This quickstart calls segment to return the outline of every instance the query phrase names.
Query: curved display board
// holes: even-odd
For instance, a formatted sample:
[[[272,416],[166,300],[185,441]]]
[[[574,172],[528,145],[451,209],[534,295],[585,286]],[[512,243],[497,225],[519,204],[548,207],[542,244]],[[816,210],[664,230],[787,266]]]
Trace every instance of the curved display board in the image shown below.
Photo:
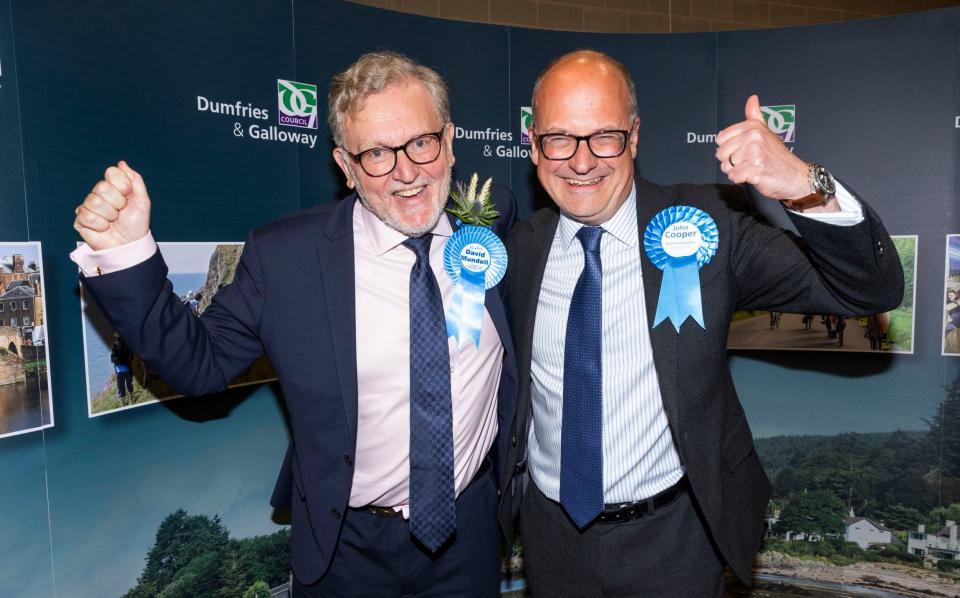
[[[325,102],[329,80],[366,50],[398,50],[439,70],[449,81],[455,128],[456,179],[476,173],[512,187],[523,217],[548,204],[529,159],[530,94],[536,75],[552,58],[584,46],[609,53],[627,65],[635,77],[641,120],[637,170],[653,182],[726,182],[714,159],[714,135],[742,117],[745,98],[758,93],[768,122],[799,157],[821,162],[880,214],[897,241],[908,278],[908,292],[882,337],[882,318],[844,322],[844,351],[769,351],[773,348],[839,349],[830,315],[745,314],[733,336],[733,373],[760,455],[775,488],[755,587],[772,593],[784,583],[835,596],[840,582],[891,592],[956,593],[957,573],[945,562],[960,514],[960,366],[950,291],[960,289],[959,257],[960,9],[948,9],[875,20],[793,29],[664,35],[583,34],[433,20],[329,0],[164,3],[0,0],[0,257],[35,249],[42,279],[47,418],[0,435],[4,533],[0,534],[0,584],[6,597],[122,596],[133,589],[148,596],[172,584],[177,571],[157,575],[156,560],[173,556],[169,530],[187,529],[192,540],[220,537],[215,546],[190,545],[222,553],[222,567],[193,563],[194,582],[233,596],[264,587],[285,591],[287,528],[267,504],[288,438],[280,393],[271,383],[246,386],[213,397],[138,401],[136,410],[113,396],[106,332],[98,332],[103,364],[91,364],[93,396],[85,384],[84,333],[97,328],[83,323],[76,267],[66,256],[76,246],[72,212],[107,166],[123,158],[144,175],[152,196],[154,237],[170,243],[239,243],[252,228],[283,215],[344,196],[347,190],[332,157]],[[505,560],[505,594],[523,595],[522,548]],[[756,207],[776,223],[788,227],[777,204],[756,197]],[[0,413],[25,412],[0,391]]]

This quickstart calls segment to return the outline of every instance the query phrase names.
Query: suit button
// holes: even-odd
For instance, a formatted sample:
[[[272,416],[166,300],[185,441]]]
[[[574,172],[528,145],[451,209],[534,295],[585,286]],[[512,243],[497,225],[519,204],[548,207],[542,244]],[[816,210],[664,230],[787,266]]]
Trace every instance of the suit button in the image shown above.
[[[344,460],[345,464],[349,467],[352,467],[354,463],[352,456],[349,454],[345,454],[344,456]]]
[[[880,256],[884,256],[884,249],[882,241],[878,241],[877,244],[877,250]]]
[[[330,511],[331,515],[334,519],[338,520],[342,517],[340,511],[333,507]]]
[[[517,446],[517,442],[516,435],[512,435],[511,438],[511,442],[512,446],[516,447]]]

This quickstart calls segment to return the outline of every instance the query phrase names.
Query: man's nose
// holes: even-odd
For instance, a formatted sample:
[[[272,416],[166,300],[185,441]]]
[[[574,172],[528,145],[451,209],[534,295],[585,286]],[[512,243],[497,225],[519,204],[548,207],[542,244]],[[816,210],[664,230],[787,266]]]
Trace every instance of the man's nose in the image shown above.
[[[393,178],[398,181],[408,183],[416,179],[418,175],[418,166],[407,157],[405,149],[397,150],[396,158],[397,162],[395,168],[392,173]]]
[[[578,140],[576,151],[568,162],[572,170],[578,174],[585,174],[596,167],[597,159],[590,150],[587,139]]]

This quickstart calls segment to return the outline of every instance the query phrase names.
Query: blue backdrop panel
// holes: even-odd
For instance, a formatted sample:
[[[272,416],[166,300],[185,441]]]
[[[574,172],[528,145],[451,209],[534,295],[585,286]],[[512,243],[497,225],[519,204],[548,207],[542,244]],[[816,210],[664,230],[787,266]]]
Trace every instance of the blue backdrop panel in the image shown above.
[[[796,105],[795,142],[789,144],[801,158],[825,164],[881,214],[891,234],[918,235],[914,357],[894,358],[888,355],[845,355],[843,360],[832,360],[815,353],[739,353],[733,364],[738,387],[755,434],[864,432],[923,428],[941,400],[945,374],[938,347],[942,324],[932,315],[942,303],[943,236],[956,228],[956,222],[944,217],[955,207],[954,171],[957,160],[953,116],[956,112],[958,12],[954,9],[856,23],[781,30],[722,33],[718,41],[718,96],[720,121],[727,124],[742,119],[744,99],[757,92],[763,105]],[[727,178],[717,168],[717,181]]]
[[[3,490],[2,508],[5,515],[1,520],[4,530],[0,535],[0,585],[5,593],[12,588],[14,596],[27,591],[36,595],[53,595],[53,575],[45,462],[44,431],[3,438],[4,448],[0,452],[0,486]],[[27,206],[24,195],[17,74],[14,47],[11,2],[0,0],[0,132],[0,241],[30,241],[30,232],[27,225]],[[10,407],[17,408],[19,400]]]
[[[0,536],[0,581],[5,595],[16,597],[41,596],[53,596],[54,572],[51,561],[52,549],[49,505],[46,479],[44,435],[45,431],[3,438],[4,447],[0,454],[0,485],[3,489],[2,504],[4,515],[0,520],[3,524],[3,532]]]
[[[88,421],[83,396],[83,359],[75,266],[66,258],[76,241],[71,212],[108,165],[124,157],[145,176],[154,203],[152,229],[158,240],[242,240],[250,228],[299,208],[297,147],[291,143],[249,137],[250,125],[277,125],[277,78],[294,78],[291,7],[266,1],[243,3],[207,1],[173,6],[149,2],[117,3],[19,2],[13,6],[17,48],[30,65],[19,73],[29,214],[34,236],[45,243],[56,427],[45,434],[57,591],[58,596],[106,596],[122,594],[135,584],[161,519],[179,508],[210,516],[218,513],[233,535],[244,536],[274,532],[268,500],[286,442],[286,430],[271,387],[247,389],[217,397],[181,400]],[[249,113],[219,114],[203,108],[198,96],[213,102],[249,108]],[[253,118],[253,107],[268,111],[268,119]],[[46,569],[35,565],[22,570],[35,576]],[[22,596],[41,596],[25,585]],[[24,484],[23,491],[32,497],[36,489]],[[235,123],[246,134],[235,136]],[[251,391],[255,396],[238,406]]]
[[[1,0],[0,5],[0,131],[4,131],[0,139],[0,188],[0,205],[2,209],[0,220],[0,239],[14,241],[28,241],[22,172],[23,165],[20,138],[19,100],[17,90],[17,71],[14,51],[11,6],[9,0]]]
[[[509,28],[484,25],[427,19],[339,2],[296,1],[294,5],[296,25],[297,76],[304,81],[318,82],[320,90],[321,115],[326,116],[326,96],[332,76],[343,70],[365,52],[377,50],[399,51],[436,69],[448,82],[453,122],[461,129],[474,130],[499,129],[505,132],[510,131],[508,80],[505,70],[508,60]],[[304,207],[344,196],[347,192],[342,175],[330,156],[334,146],[323,121],[319,128],[325,144],[318,152],[301,151],[302,176],[301,189]],[[455,161],[454,180],[468,180],[474,171],[505,184],[509,179],[509,162],[484,159],[482,149],[483,141],[469,140],[464,136],[454,142]]]

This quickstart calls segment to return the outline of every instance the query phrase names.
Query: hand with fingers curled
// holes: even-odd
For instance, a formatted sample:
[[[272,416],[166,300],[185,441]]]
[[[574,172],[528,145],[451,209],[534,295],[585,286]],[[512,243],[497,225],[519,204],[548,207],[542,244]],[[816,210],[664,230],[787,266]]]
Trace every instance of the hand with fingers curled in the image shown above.
[[[768,128],[763,118],[758,95],[750,95],[745,104],[745,120],[727,127],[718,133],[716,138],[717,146],[715,155],[722,170],[732,182],[750,184],[767,197],[777,200],[791,200],[811,195],[810,165],[790,151],[779,137]],[[825,212],[840,209],[834,199],[822,207]]]
[[[117,165],[108,167],[105,172],[102,180],[96,183],[80,205],[75,210],[74,228],[78,231],[84,241],[95,251],[112,248],[141,239],[149,233],[150,209],[150,201],[145,184],[141,176],[124,161],[120,161]]]

